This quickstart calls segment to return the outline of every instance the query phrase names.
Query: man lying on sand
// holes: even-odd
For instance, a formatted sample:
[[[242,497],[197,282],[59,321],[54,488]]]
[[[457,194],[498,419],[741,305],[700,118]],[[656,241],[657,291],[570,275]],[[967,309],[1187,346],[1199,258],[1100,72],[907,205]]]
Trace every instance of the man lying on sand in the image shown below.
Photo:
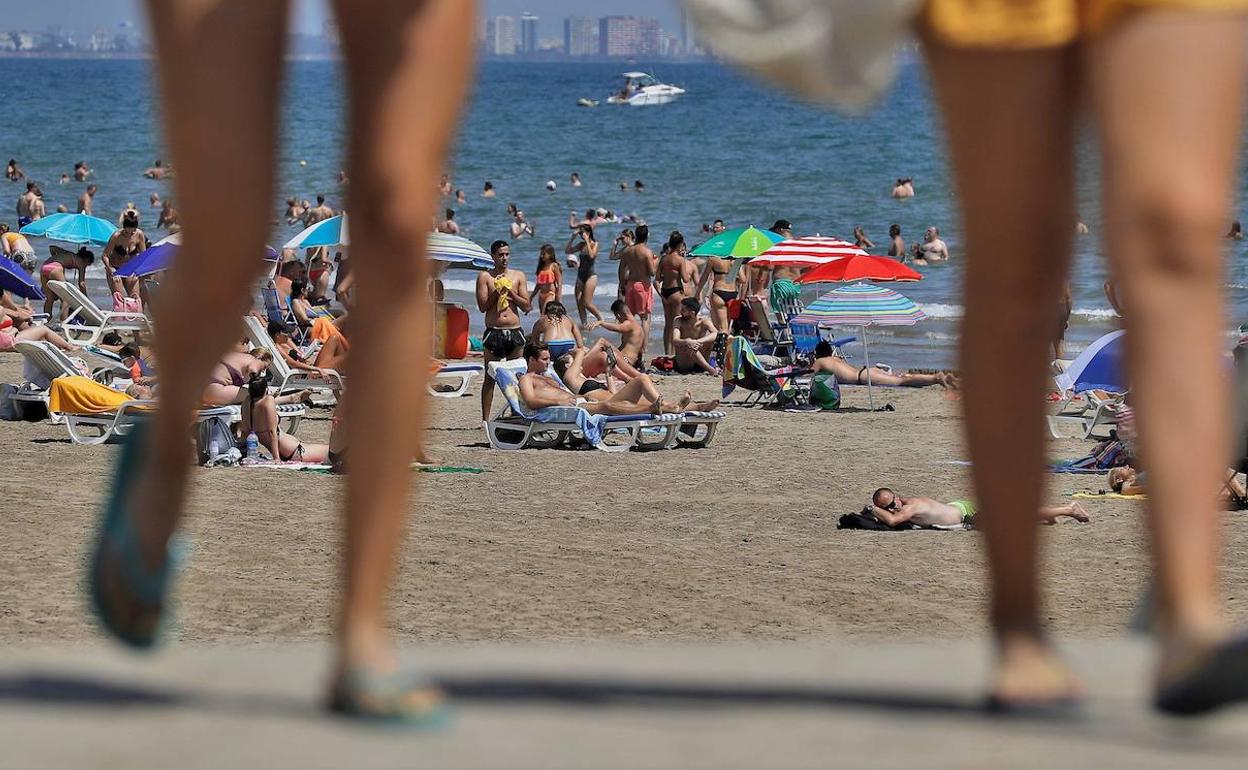
[[[872,512],[879,521],[889,526],[895,526],[908,522],[921,526],[952,526],[960,524],[974,525],[977,507],[969,500],[958,500],[948,503],[942,503],[930,498],[920,497],[904,497],[887,488],[879,488],[872,495]],[[1043,508],[1039,512],[1039,522],[1045,524],[1056,524],[1059,517],[1068,517],[1085,524],[1091,520],[1087,512],[1078,502],[1067,506]]]
[[[554,378],[546,374],[551,362],[549,351],[545,343],[527,342],[523,352],[528,370],[519,378],[521,401],[530,409],[537,410],[548,407],[563,406],[581,407],[591,414],[616,415],[639,415],[684,412],[692,403],[692,395],[688,390],[679,402],[664,402],[651,383],[636,378],[615,392],[595,391],[607,395],[594,398],[577,396],[566,389]]]

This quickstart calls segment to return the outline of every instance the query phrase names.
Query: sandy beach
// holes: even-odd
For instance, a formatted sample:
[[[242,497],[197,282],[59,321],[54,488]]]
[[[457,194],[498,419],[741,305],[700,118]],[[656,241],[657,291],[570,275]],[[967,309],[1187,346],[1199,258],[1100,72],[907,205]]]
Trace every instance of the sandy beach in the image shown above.
[[[868,413],[866,389],[850,387],[841,412],[807,415],[731,407],[716,442],[707,449],[612,455],[591,450],[495,451],[487,446],[475,398],[435,399],[428,442],[447,464],[487,469],[480,475],[420,473],[393,603],[393,622],[403,642],[627,640],[714,641],[840,638],[951,639],[983,632],[985,588],[979,535],[973,532],[868,533],[835,529],[838,515],[861,508],[878,485],[949,500],[969,494],[958,402],[935,390],[876,389],[876,403],[893,403],[894,412]],[[325,639],[329,633],[336,574],[339,479],[283,469],[196,469],[187,532],[194,547],[177,591],[180,640],[191,643],[274,643]],[[0,639],[6,642],[79,642],[96,638],[80,588],[82,560],[117,447],[73,445],[63,428],[46,422],[1,424],[8,568],[0,593]],[[1146,574],[1141,504],[1135,501],[1085,500],[1093,522],[1044,528],[1049,622],[1056,631],[1087,638],[1122,633]],[[1248,576],[1248,538],[1237,514],[1227,513],[1224,575],[1231,612],[1241,623],[1248,615],[1238,587]],[[1052,476],[1049,497],[1053,502],[1107,486],[1102,476]],[[706,377],[664,378],[664,391],[692,388],[698,397],[717,396],[720,382]],[[325,440],[329,412],[312,410],[299,432],[304,440]],[[21,381],[20,355],[0,353],[0,381]],[[1051,443],[1052,457],[1078,457],[1092,444],[1073,439]]]

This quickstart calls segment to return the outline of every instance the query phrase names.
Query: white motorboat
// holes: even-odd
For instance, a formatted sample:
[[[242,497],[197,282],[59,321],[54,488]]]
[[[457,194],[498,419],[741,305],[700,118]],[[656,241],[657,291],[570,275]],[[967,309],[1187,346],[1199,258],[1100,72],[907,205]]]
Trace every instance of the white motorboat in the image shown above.
[[[632,106],[650,106],[670,103],[687,92],[682,88],[660,82],[650,74],[641,72],[627,72],[622,75],[625,85],[617,92],[612,94],[607,101],[611,104],[626,104]]]

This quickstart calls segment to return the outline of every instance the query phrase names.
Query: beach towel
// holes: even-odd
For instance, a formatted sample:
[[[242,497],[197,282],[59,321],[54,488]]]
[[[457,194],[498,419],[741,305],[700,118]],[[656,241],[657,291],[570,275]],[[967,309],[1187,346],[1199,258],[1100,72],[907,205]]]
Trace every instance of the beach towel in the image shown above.
[[[769,291],[769,301],[772,311],[778,313],[784,313],[786,309],[792,306],[794,302],[800,300],[801,294],[801,289],[799,285],[790,279],[779,279],[771,284]]]
[[[769,371],[761,363],[747,340],[740,336],[732,336],[728,339],[723,370],[722,396],[727,397],[738,386],[753,390],[777,394],[777,400],[782,404],[797,401],[798,393],[795,386],[792,367],[783,367]]]
[[[549,407],[534,411],[530,410],[521,402],[519,382],[515,373],[504,367],[498,367],[495,372],[496,382],[512,410],[519,416],[542,423],[573,423],[591,445],[598,447],[603,443],[603,428],[607,421],[604,415],[592,415],[578,407]]]
[[[313,320],[310,332],[310,338],[315,341],[323,344],[331,337],[337,337],[342,343],[345,348],[349,349],[349,344],[346,338],[330,318],[324,317],[318,317]]]
[[[1097,474],[1102,473],[1112,468],[1127,465],[1129,456],[1123,444],[1115,439],[1109,439],[1102,442],[1087,456],[1076,459],[1056,462],[1049,467],[1052,473],[1080,474]]]
[[[241,466],[247,468],[261,468],[296,471],[323,474],[332,474],[332,466],[324,463],[287,463],[268,461],[264,461]],[[417,463],[412,463],[410,467],[414,470],[426,473],[448,473],[479,474],[487,472],[489,469],[467,466],[433,465]]]
[[[1143,500],[1147,499],[1146,495],[1126,495],[1116,492],[1100,492],[1096,493],[1080,492],[1075,492],[1070,497],[1074,499],[1105,499],[1138,500]]]
[[[965,531],[973,529],[973,525],[965,523],[949,525],[917,525],[907,522],[894,526],[890,526],[877,519],[871,512],[870,507],[866,507],[861,512],[845,514],[839,517],[837,529],[852,529],[859,530],[896,532],[921,530],[952,531]]]
[[[83,376],[57,377],[52,381],[50,389],[49,408],[52,412],[89,415],[114,412],[124,404],[134,400],[132,397],[103,385]]]

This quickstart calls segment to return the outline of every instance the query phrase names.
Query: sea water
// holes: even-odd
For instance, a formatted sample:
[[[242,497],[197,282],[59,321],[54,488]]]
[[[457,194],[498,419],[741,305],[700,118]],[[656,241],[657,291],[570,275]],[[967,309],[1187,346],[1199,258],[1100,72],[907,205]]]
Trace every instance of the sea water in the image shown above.
[[[716,64],[664,64],[654,74],[689,91],[671,105],[646,108],[616,107],[604,102],[624,66],[604,64],[486,63],[480,67],[448,171],[468,198],[463,206],[449,201],[465,234],[483,245],[508,235],[507,202],[517,203],[537,229],[535,238],[512,243],[513,264],[532,275],[539,245],[550,241],[562,256],[569,211],[600,207],[648,221],[655,247],[675,228],[696,245],[703,225],[721,217],[730,226],[767,226],[781,217],[793,222],[795,233],[848,237],[860,224],[883,252],[890,223],[898,223],[908,244],[916,241],[928,225],[938,226],[953,255],[950,263],[923,268],[924,281],[892,285],[924,308],[928,318],[911,328],[871,329],[872,357],[902,367],[948,367],[956,364],[955,347],[962,310],[963,243],[942,134],[923,63],[912,59],[877,109],[865,117],[850,117],[800,104]],[[140,174],[156,157],[168,158],[162,144],[151,62],[119,60],[0,60],[0,71],[7,86],[5,120],[0,126],[0,156],[17,158],[28,175],[42,184],[49,213],[62,203],[72,209],[84,183],[57,184],[79,159],[95,168],[96,214],[114,219],[128,202],[137,204],[153,241],[164,234],[153,229],[158,210],[147,206],[150,192],[173,196],[172,182],[145,180]],[[325,194],[331,206],[341,208],[345,191],[335,183],[345,150],[344,99],[338,62],[293,60],[287,67],[282,99],[272,240],[278,246],[298,231],[280,219],[283,199]],[[1086,138],[1079,145],[1078,210],[1092,233],[1077,239],[1072,286],[1075,307],[1069,337],[1075,350],[1117,325],[1101,288],[1107,277],[1101,241],[1096,147]],[[1233,325],[1248,315],[1248,276],[1242,243],[1231,243],[1226,282]],[[597,304],[605,313],[616,293],[615,264],[605,258],[611,241],[624,225],[601,226]],[[473,273],[447,273],[447,298],[473,307]],[[892,181],[903,176],[914,177],[917,197],[898,201],[888,197]],[[230,104],[204,104],[201,119],[211,124],[230,120]],[[23,185],[2,183],[11,212]],[[90,273],[92,294],[104,294],[98,266]],[[479,195],[486,180],[494,184],[498,197],[485,200]],[[580,96],[602,100],[596,109],[577,106]],[[574,270],[564,273],[569,309]],[[568,181],[574,170],[585,184],[574,189]],[[644,193],[631,190],[635,180],[644,181]],[[557,183],[554,193],[544,190],[547,179]],[[474,331],[482,325],[474,307]]]

